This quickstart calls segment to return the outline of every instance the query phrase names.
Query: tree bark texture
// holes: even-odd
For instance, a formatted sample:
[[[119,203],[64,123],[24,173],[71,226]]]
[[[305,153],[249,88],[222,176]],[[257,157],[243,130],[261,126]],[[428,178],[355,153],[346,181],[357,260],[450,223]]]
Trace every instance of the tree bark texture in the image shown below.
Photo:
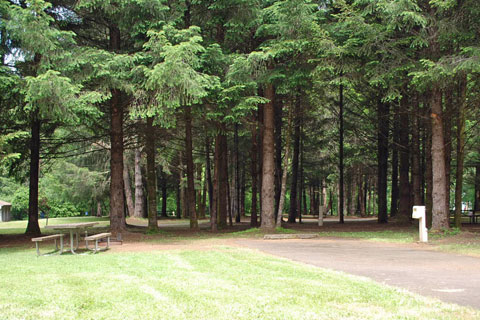
[[[123,145],[123,105],[121,99],[121,92],[117,89],[111,89],[110,110],[110,116],[111,120],[110,127],[111,156],[110,163],[111,176],[110,191],[110,226],[111,230],[114,235],[120,234],[126,230],[124,207],[123,164],[123,154],[124,150]],[[117,25],[111,25],[109,28],[110,49],[115,52],[120,50],[120,31]]]
[[[419,104],[417,100],[414,105],[415,109],[412,115],[412,130],[411,128],[412,136],[412,167],[411,171],[412,177],[412,186],[413,206],[422,205],[421,184],[421,175],[420,158],[421,154],[420,149],[419,119]]]
[[[339,222],[344,224],[344,116],[343,111],[344,107],[343,94],[343,84],[340,84],[339,91],[339,210]]]
[[[38,117],[38,111],[35,111],[31,121],[31,129],[30,152],[29,193],[28,222],[26,230],[26,234],[33,236],[37,236],[41,234],[38,219],[38,208],[39,180],[40,158],[40,134],[41,122]]]
[[[274,127],[274,110],[273,103],[275,95],[273,85],[267,84],[265,92],[265,95],[270,101],[264,105],[264,122],[263,145],[262,191],[261,201],[262,205],[261,218],[261,230],[273,230],[275,226],[274,212],[275,208],[274,198],[275,198],[274,182],[275,164],[274,160],[275,152]]]
[[[290,140],[292,120],[292,113],[291,108],[289,108],[288,119],[288,125],[286,135],[285,151],[283,169],[281,181],[281,191],[280,193],[278,209],[276,221],[276,227],[280,227],[283,220],[283,211],[284,207],[286,190],[287,179],[288,165],[289,167]]]
[[[282,101],[277,95],[274,102],[275,114],[275,213],[277,216],[278,211],[281,193],[282,183],[282,129],[282,114],[283,108]],[[276,215],[276,220],[278,221],[277,217]]]
[[[390,214],[392,217],[397,215],[398,211],[399,191],[398,175],[399,163],[398,151],[399,147],[399,138],[400,124],[399,111],[398,104],[394,104],[393,128],[393,132],[392,157],[391,166],[392,164],[391,179],[391,205]]]
[[[218,141],[215,143],[218,143],[218,151],[216,146],[216,153],[218,153],[218,158],[215,159],[219,162],[215,164],[215,169],[218,170],[218,197],[217,222],[219,228],[225,228],[227,225],[228,203],[228,167],[227,169],[228,161],[228,152],[227,137],[224,133],[220,133],[217,137]]]
[[[125,197],[127,204],[128,216],[133,217],[135,212],[133,199],[131,186],[129,170],[125,160],[124,158],[123,178],[124,180],[124,189]]]
[[[410,159],[409,150],[410,152],[409,143],[409,100],[407,97],[408,92],[403,92],[404,96],[401,98],[400,107],[400,133],[399,138],[400,150],[399,148],[400,162],[399,168],[400,174],[400,190],[399,209],[398,220],[404,222],[411,221],[410,192],[409,171],[410,165],[409,161]]]
[[[431,103],[432,110],[431,114],[432,124],[432,165],[433,181],[432,198],[433,202],[432,209],[432,230],[440,230],[449,228],[449,222],[447,218],[448,209],[446,206],[446,179],[445,152],[444,129],[443,130],[442,94],[439,88],[434,88],[432,92]]]
[[[254,117],[254,120],[251,126],[251,179],[252,183],[251,188],[252,193],[251,194],[251,217],[250,226],[254,227],[258,226],[257,207],[257,195],[258,191],[257,189],[258,183],[257,179],[258,175],[257,170],[258,163],[257,162],[257,156],[258,152],[257,147],[257,139],[258,141],[257,132],[257,124],[256,117]]]
[[[141,153],[140,148],[136,148],[135,151],[135,169],[134,167],[135,173],[135,201],[134,216],[137,218],[142,218],[145,216],[144,211],[144,196],[143,181],[141,169]]]
[[[186,161],[187,167],[187,190],[188,208],[190,220],[190,229],[194,230],[198,230],[198,222],[195,201],[195,192],[194,167],[192,149],[193,149],[192,142],[192,123],[191,106],[185,106],[185,128],[186,132],[185,139]]]
[[[301,107],[300,94],[297,94],[295,103],[294,120],[294,140],[291,177],[290,196],[290,205],[288,219],[288,223],[295,223],[296,221],[298,210],[298,198],[298,185],[299,165],[300,143],[300,111]]]
[[[384,103],[379,99],[378,104],[377,116],[378,130],[378,169],[378,183],[378,223],[387,223],[388,219],[387,202],[388,164],[388,145],[389,123],[389,108],[388,104]]]
[[[156,202],[157,192],[156,183],[157,179],[155,167],[155,136],[153,124],[153,117],[148,117],[147,122],[145,135],[146,141],[145,139],[146,144],[145,148],[147,159],[147,187],[148,209],[148,230],[154,231],[158,231],[157,212],[157,200]]]

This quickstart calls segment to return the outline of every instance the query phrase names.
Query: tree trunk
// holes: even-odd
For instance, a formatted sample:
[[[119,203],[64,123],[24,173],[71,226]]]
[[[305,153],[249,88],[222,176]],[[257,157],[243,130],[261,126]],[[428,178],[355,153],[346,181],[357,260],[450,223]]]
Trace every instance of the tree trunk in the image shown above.
[[[285,151],[283,169],[281,183],[281,190],[280,194],[278,210],[277,214],[276,225],[277,227],[281,227],[281,224],[283,220],[283,213],[285,198],[287,179],[288,166],[289,166],[290,141],[292,121],[292,108],[289,108],[288,119],[288,125],[286,134],[286,138]]]
[[[31,123],[30,157],[30,168],[29,195],[28,222],[26,231],[25,233],[32,236],[39,236],[41,233],[38,221],[38,201],[39,187],[38,189],[39,182],[40,148],[40,132],[41,122],[38,118],[38,109],[34,113]]]
[[[258,163],[257,162],[257,156],[258,152],[257,147],[257,122],[255,118],[251,127],[251,178],[252,182],[251,189],[252,194],[251,197],[251,217],[250,226],[255,228],[258,224],[257,209],[257,187],[258,183],[257,179],[258,175],[257,170]]]
[[[296,221],[298,209],[297,207],[298,201],[297,197],[298,185],[299,162],[300,144],[300,117],[301,107],[300,94],[297,94],[295,105],[294,118],[294,147],[292,163],[292,171],[291,173],[292,177],[290,191],[290,206],[288,220],[289,223],[295,223]]]
[[[275,216],[280,211],[278,211],[281,193],[282,183],[282,147],[282,113],[283,109],[282,100],[276,96],[274,101],[275,115],[275,177]],[[278,221],[277,215],[275,219]]]
[[[431,115],[432,121],[432,163],[433,183],[432,198],[433,202],[432,211],[432,230],[440,230],[449,228],[449,222],[447,219],[448,208],[446,206],[446,178],[445,155],[445,147],[443,126],[442,97],[440,89],[436,87],[432,92],[431,102],[432,111]]]
[[[344,122],[343,107],[344,109],[343,100],[343,84],[340,84],[339,91],[339,222],[344,224]]]
[[[377,117],[378,129],[378,169],[377,167],[378,173],[378,223],[388,223],[387,197],[388,171],[388,145],[389,123],[389,108],[388,104],[384,103],[379,98],[378,105]]]
[[[142,218],[145,216],[144,211],[144,196],[143,181],[141,169],[141,152],[138,147],[135,151],[135,203],[134,216],[137,218]]]
[[[399,130],[400,132],[399,123],[400,121],[398,104],[395,103],[394,106],[393,129],[393,135],[392,158],[391,189],[391,205],[390,216],[392,217],[397,215],[398,211],[399,192],[398,175],[398,160],[399,138]]]
[[[264,123],[263,146],[262,188],[261,203],[262,203],[261,220],[261,228],[266,231],[275,229],[275,221],[274,217],[275,201],[274,202],[275,195],[274,186],[275,182],[274,180],[275,164],[274,160],[275,152],[274,129],[274,110],[273,103],[275,95],[273,85],[267,84],[265,92],[265,95],[270,101],[264,105]]]
[[[190,229],[194,230],[198,230],[198,222],[195,201],[194,171],[194,167],[192,149],[193,149],[192,142],[192,123],[191,106],[185,106],[185,128],[186,132],[185,139],[186,148],[185,146],[186,153],[187,175],[187,190],[188,208],[190,219]]]
[[[426,106],[425,110],[426,114],[425,127],[425,137],[426,167],[425,178],[426,182],[425,205],[426,209],[426,213],[427,227],[430,228],[432,224],[432,208],[433,204],[432,199],[433,181],[432,164],[432,122],[430,119],[431,110],[430,106]]]
[[[124,150],[123,143],[123,105],[121,99],[121,92],[117,89],[111,89],[110,109],[111,125],[110,130],[111,152],[110,168],[111,172],[110,195],[110,229],[114,235],[120,234],[126,230],[124,207],[123,166],[123,154]],[[109,28],[110,49],[117,52],[120,48],[120,31],[117,25],[111,25]]]
[[[443,118],[444,138],[445,160],[445,169],[446,191],[445,200],[446,212],[446,216],[447,222],[449,225],[450,209],[450,195],[451,173],[452,144],[452,115],[454,107],[453,96],[453,91],[451,87],[445,91],[445,112],[443,112]]]
[[[218,217],[218,227],[223,228],[227,227],[228,201],[228,160],[228,152],[227,137],[223,132],[217,136],[218,142],[218,165],[216,162],[215,166],[216,170],[218,167],[218,209],[217,213]]]
[[[477,164],[475,167],[475,173],[476,171],[475,178],[475,193],[474,206],[474,210],[475,212],[480,211],[480,164]]]
[[[219,168],[220,162],[219,158],[220,150],[220,140],[218,133],[215,139],[214,158],[214,174],[212,186],[213,187],[211,207],[210,216],[210,224],[212,232],[218,232],[218,212],[219,204],[218,200],[219,190]]]
[[[133,216],[135,211],[134,206],[131,187],[129,171],[129,170],[125,160],[124,163],[123,175],[124,183],[124,188],[126,203],[127,201],[128,216],[132,217]]]
[[[235,124],[234,129],[234,161],[235,167],[234,184],[235,188],[234,189],[235,195],[234,200],[235,198],[235,221],[236,223],[240,223],[241,219],[240,206],[240,184],[239,161],[239,152],[238,147],[239,143],[238,130],[238,124]]]
[[[148,231],[158,231],[157,210],[157,203],[156,199],[157,195],[156,181],[157,179],[155,167],[155,136],[153,124],[153,117],[147,117],[146,136],[146,144],[145,148],[147,159],[147,186],[148,208]]]
[[[409,101],[407,97],[408,92],[403,92],[403,96],[400,103],[400,128],[401,128],[399,137],[400,149],[399,151],[400,155],[400,165],[399,169],[400,173],[400,190],[399,211],[398,220],[404,222],[411,221],[410,194],[409,169],[410,166],[409,161],[410,158],[409,153],[410,150],[409,145]]]
[[[421,179],[420,154],[421,156],[420,147],[419,122],[419,103],[417,98],[414,105],[416,110],[412,114],[412,167],[411,171],[412,177],[412,185],[413,205],[415,206],[422,205],[421,188]]]
[[[464,166],[465,150],[464,150],[466,138],[465,127],[465,109],[466,99],[467,79],[465,74],[462,74],[459,83],[458,105],[457,120],[456,118],[457,126],[456,136],[457,140],[457,161],[456,173],[455,196],[455,216],[454,223],[456,228],[461,228],[462,195],[463,191],[463,176]]]
[[[213,208],[213,193],[214,195],[213,186],[211,172],[210,150],[210,141],[208,136],[207,134],[205,142],[206,162],[206,176],[208,191],[209,207],[209,211],[210,215],[211,215]]]
[[[164,217],[168,217],[167,210],[167,196],[168,198],[167,191],[167,178],[166,173],[162,171],[161,176],[162,174],[162,187],[161,185],[162,191],[162,207],[161,216]]]
[[[97,210],[96,215],[97,217],[101,217],[102,215],[102,209],[101,202],[99,201],[97,201]]]

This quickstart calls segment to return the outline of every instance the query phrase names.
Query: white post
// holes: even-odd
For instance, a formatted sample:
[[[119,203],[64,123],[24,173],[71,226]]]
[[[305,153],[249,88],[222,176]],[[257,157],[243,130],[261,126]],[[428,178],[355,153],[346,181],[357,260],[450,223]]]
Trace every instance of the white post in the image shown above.
[[[413,209],[412,218],[417,219],[419,219],[419,238],[420,242],[424,242],[424,243],[428,242],[428,230],[426,227],[426,221],[425,206],[414,206]]]
[[[319,211],[318,226],[323,226],[323,221],[324,207],[323,205],[319,205]]]

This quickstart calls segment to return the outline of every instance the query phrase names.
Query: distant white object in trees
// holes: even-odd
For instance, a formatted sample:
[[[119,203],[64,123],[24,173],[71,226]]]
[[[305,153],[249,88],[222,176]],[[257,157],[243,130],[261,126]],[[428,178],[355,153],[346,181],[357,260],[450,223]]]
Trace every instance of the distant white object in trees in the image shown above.
[[[412,218],[417,219],[419,219],[419,236],[420,242],[424,242],[424,243],[428,242],[428,230],[426,227],[426,221],[425,206],[413,206],[413,209]]]

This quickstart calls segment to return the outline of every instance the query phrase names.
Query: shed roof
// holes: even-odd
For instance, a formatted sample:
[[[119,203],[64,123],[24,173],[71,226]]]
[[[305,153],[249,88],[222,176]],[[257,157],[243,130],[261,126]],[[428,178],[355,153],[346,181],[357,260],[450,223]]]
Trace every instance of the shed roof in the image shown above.
[[[0,200],[0,207],[3,206],[11,206],[11,203],[10,203]]]

